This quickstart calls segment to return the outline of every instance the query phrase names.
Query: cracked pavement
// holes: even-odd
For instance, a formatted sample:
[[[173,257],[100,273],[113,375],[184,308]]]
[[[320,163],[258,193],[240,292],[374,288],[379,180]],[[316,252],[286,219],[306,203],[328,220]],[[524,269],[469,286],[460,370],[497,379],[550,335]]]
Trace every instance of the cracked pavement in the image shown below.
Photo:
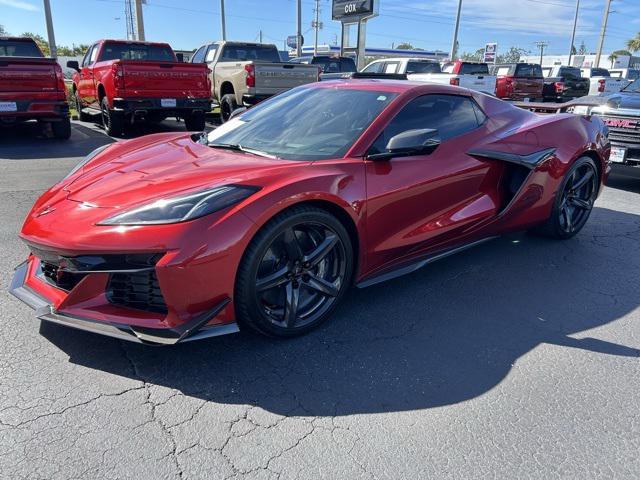
[[[165,348],[152,348],[37,322],[31,310],[6,293],[13,267],[23,260],[27,250],[16,237],[23,218],[36,197],[84,155],[109,139],[90,125],[74,123],[73,141],[67,144],[0,132],[0,313],[0,477],[13,479],[136,478],[290,479],[507,478],[640,478],[640,416],[638,412],[640,379],[640,170],[620,170],[613,176],[583,232],[571,241],[557,242],[526,235],[506,236],[385,284],[351,292],[331,323],[303,338],[279,341],[244,333]]]

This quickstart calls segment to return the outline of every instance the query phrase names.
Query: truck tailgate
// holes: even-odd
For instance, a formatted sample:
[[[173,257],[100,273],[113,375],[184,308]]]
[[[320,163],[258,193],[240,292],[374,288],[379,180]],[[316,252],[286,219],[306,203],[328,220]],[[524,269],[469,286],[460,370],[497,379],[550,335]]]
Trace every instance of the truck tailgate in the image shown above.
[[[495,94],[496,88],[496,77],[489,75],[458,75],[459,81],[459,86],[465,88],[476,91],[479,91],[484,93]]]
[[[619,92],[622,88],[626,87],[630,82],[628,80],[620,78],[614,78],[608,77],[610,78],[605,78],[605,89],[604,93],[615,93]]]
[[[208,68],[203,64],[192,64],[176,62],[121,61],[124,79],[124,88],[128,96],[151,97],[165,96],[180,97],[201,96],[206,98],[210,94],[207,82]]]
[[[57,90],[57,84],[56,75],[54,67],[56,63],[55,59],[43,58],[0,57],[0,93],[19,92],[52,92]]]
[[[256,80],[255,89],[257,94],[276,94],[295,87],[317,81],[319,72],[318,67],[313,65],[269,63],[254,63]]]

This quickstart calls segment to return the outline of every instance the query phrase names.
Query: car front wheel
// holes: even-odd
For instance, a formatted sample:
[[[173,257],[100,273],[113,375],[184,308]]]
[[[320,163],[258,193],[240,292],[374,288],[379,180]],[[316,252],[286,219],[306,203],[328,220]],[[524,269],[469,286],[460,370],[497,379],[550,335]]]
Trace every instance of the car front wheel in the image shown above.
[[[235,306],[239,324],[271,336],[288,337],[304,334],[322,323],[329,318],[350,285],[353,267],[353,249],[348,232],[339,220],[326,211],[312,207],[300,206],[286,211],[276,216],[263,227],[249,245],[243,257],[236,280]]]

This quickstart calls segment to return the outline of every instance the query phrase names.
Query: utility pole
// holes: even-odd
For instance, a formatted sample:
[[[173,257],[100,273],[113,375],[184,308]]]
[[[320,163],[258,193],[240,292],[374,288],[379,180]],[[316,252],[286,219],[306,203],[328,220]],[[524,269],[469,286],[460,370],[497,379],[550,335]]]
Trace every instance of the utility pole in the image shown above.
[[[260,30],[259,33],[259,43],[262,44],[263,42],[263,37],[262,30]]]
[[[136,0],[136,14],[137,36],[137,40],[141,41],[145,41],[145,37],[144,24],[142,4],[144,0]]]
[[[535,44],[540,50],[540,65],[542,65],[543,61],[543,54],[544,50],[549,44],[548,42],[544,41],[539,41],[535,42]]]
[[[296,51],[296,55],[298,58],[302,56],[302,32],[301,34],[302,26],[302,9],[301,0],[297,0],[297,28],[296,32],[297,40]]]
[[[450,59],[454,62],[457,51],[457,38],[458,34],[461,15],[462,0],[458,0],[458,5],[457,10],[456,21],[453,36],[451,49],[450,54]]]
[[[49,0],[44,0],[44,5],[46,24],[50,52],[50,56],[57,59],[57,50],[55,40],[52,18],[50,4]]]
[[[315,32],[314,51],[314,55],[317,55],[318,51],[318,37],[320,24],[319,23],[320,5],[320,0],[315,0],[316,5],[315,10],[315,21],[313,26],[315,27]]]
[[[613,0],[607,0],[605,11],[604,13],[602,27],[600,36],[599,43],[596,55],[595,63],[594,67],[599,67],[600,60],[604,43],[609,13],[610,13],[611,1]]]
[[[224,0],[220,0],[221,21],[221,28],[222,40],[226,42],[226,31],[225,10],[225,4]]]
[[[572,34],[571,39],[571,43],[570,45],[568,65],[571,66],[571,64],[573,53],[574,48],[575,36],[577,26],[578,16],[579,12],[580,0],[576,0],[576,9],[575,14]]]

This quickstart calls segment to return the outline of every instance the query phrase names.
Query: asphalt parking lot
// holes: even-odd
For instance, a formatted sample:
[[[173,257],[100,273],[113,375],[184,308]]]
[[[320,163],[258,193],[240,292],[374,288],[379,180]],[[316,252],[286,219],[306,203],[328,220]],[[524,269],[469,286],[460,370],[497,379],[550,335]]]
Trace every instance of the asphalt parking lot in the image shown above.
[[[252,478],[411,479],[478,478],[640,478],[640,455],[640,171],[616,171],[582,233],[570,241],[557,242],[526,235],[504,237],[401,278],[362,290],[353,290],[330,324],[302,338],[281,342],[244,333],[166,348],[149,348],[37,322],[30,309],[6,293],[13,269],[28,252],[16,236],[34,199],[92,149],[111,140],[96,125],[75,122],[71,142],[34,138],[29,128],[0,131],[0,470],[2,478]],[[152,131],[183,130],[182,125],[166,121]]]

